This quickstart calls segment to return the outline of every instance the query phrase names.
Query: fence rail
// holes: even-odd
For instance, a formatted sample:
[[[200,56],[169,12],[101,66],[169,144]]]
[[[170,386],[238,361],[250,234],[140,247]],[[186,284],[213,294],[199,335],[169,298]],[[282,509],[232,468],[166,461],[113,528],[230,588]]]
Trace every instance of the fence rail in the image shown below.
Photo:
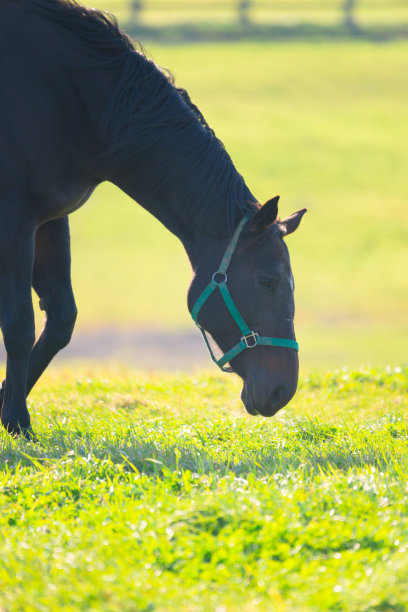
[[[170,2],[163,0],[132,0],[131,5],[141,10],[146,9],[174,10],[185,9],[189,11],[208,9],[216,10],[219,9],[229,9],[235,7],[239,10],[244,5],[247,9],[263,8],[261,9],[280,10],[313,9],[323,10],[327,8],[339,8],[343,7],[346,11],[349,8],[364,8],[364,10],[377,9],[408,9],[408,2],[400,0],[396,0],[387,2],[384,0],[368,2],[363,0],[347,0],[340,2],[333,0],[327,2],[323,2],[318,0],[279,0],[275,1],[255,0],[222,1],[212,2],[208,0],[177,0]]]
[[[318,14],[336,13],[349,25],[355,23],[362,17],[376,13],[380,14],[379,23],[384,18],[388,23],[392,22],[396,23],[408,21],[408,0],[291,0],[229,0],[216,0],[172,0],[130,0],[129,5],[132,22],[143,22],[146,17],[159,18],[162,23],[168,18],[174,23],[174,19],[187,21],[194,20],[205,14],[212,18],[228,13],[231,19],[235,14],[235,20],[241,23],[249,23],[253,20],[262,19],[269,15],[269,20],[282,14],[296,16],[300,15],[307,20],[307,14]]]
[[[146,37],[153,36],[164,40],[193,39],[208,39],[240,37],[250,35],[276,35],[288,33],[310,36],[315,34],[324,36],[339,35],[346,32],[371,36],[380,40],[389,37],[399,37],[408,38],[408,0],[95,0],[95,5],[99,8],[112,11],[119,19],[123,27],[136,37]]]

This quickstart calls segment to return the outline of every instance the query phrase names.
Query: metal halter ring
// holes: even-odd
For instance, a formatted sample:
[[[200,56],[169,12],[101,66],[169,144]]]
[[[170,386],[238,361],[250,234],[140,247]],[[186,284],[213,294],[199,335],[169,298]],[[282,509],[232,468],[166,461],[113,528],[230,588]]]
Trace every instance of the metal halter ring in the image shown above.
[[[217,285],[219,285],[223,283],[227,283],[228,278],[226,272],[218,271],[217,271],[213,274],[212,279]],[[223,275],[224,279],[220,281],[217,281],[215,277],[218,275]]]
[[[255,332],[251,331],[251,333],[241,338],[241,341],[244,341],[246,345],[246,348],[253,348],[257,345],[257,341],[259,334]]]

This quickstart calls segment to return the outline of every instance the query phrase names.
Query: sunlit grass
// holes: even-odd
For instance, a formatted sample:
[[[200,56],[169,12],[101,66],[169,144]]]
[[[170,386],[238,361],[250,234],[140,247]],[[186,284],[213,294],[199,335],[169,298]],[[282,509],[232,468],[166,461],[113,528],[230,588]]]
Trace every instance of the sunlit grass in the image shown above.
[[[49,377],[32,396],[31,405],[38,445],[0,434],[2,512],[0,518],[0,605],[10,612],[25,610],[239,610],[405,610],[407,605],[408,489],[407,371],[364,369],[323,374],[313,373],[304,379],[294,403],[270,421],[246,417],[238,401],[238,384],[228,379],[203,374],[191,377],[124,373],[80,378],[70,372]]]

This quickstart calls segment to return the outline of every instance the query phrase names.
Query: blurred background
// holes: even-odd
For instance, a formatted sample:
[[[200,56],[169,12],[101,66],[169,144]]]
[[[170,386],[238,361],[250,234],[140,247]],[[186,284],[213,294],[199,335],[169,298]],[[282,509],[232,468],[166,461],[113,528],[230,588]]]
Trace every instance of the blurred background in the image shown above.
[[[408,4],[407,0],[139,0],[100,0],[95,6],[115,13],[123,29],[142,42],[148,55],[175,75],[177,85],[186,88],[228,151],[252,191],[261,202],[280,193],[280,214],[285,217],[304,205],[310,209],[298,231],[287,239],[296,283],[296,325],[302,368],[333,368],[365,364],[393,366],[407,362],[408,326]],[[79,311],[78,323],[71,345],[58,359],[96,358],[152,369],[189,369],[211,365],[186,306],[186,293],[192,272],[181,244],[153,218],[113,186],[101,185],[87,205],[71,216],[73,283]]]

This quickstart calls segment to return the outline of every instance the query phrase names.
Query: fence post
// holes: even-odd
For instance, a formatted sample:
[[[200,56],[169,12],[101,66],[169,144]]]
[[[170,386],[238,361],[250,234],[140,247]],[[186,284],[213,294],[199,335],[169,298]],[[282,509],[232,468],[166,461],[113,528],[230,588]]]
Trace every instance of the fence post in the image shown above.
[[[239,23],[244,27],[248,26],[250,23],[250,18],[249,14],[251,5],[251,0],[239,0],[238,3],[238,15]]]
[[[354,14],[355,8],[356,8],[357,0],[344,0],[343,8],[344,12],[344,23],[347,28],[351,31],[357,31],[357,25]]]
[[[141,20],[141,15],[143,7],[143,1],[141,0],[132,0],[131,3],[131,20],[136,23],[140,22]]]

